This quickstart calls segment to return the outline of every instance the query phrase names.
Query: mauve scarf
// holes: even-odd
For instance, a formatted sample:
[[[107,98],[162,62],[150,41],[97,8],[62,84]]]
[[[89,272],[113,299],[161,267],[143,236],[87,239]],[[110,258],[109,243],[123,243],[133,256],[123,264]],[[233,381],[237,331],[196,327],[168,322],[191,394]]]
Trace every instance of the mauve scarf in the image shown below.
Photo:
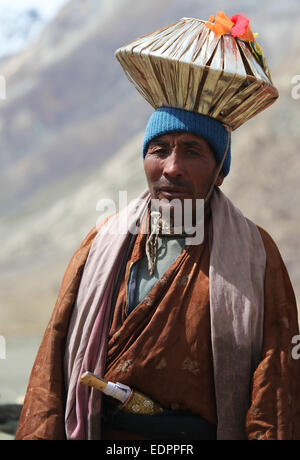
[[[250,403],[251,385],[253,374],[260,360],[263,340],[264,282],[266,260],[265,249],[257,227],[242,214],[219,189],[215,189],[211,202],[212,218],[210,236],[210,245],[211,249],[209,278],[210,282],[210,298],[211,332],[218,424],[218,439],[234,440],[245,439],[245,419]],[[104,375],[107,341],[111,316],[111,308],[115,287],[125,259],[133,239],[131,231],[118,231],[123,222],[127,222],[127,228],[135,228],[145,213],[150,197],[146,191],[137,201],[110,219],[99,231],[92,245],[83,273],[69,327],[64,364],[67,390],[67,398],[65,423],[67,439],[74,440],[101,440],[101,398],[98,391],[84,387],[79,383],[80,375],[88,370],[98,375]]]

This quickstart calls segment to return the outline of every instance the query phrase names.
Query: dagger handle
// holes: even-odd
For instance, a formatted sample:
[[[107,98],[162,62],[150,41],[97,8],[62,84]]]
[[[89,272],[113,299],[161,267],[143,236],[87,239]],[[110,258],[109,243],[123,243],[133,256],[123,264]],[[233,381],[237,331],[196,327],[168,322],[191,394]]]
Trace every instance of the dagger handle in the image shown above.
[[[80,379],[80,383],[86,386],[92,387],[97,389],[98,390],[103,392],[107,386],[107,381],[98,377],[93,374],[89,372],[85,372],[81,377]]]

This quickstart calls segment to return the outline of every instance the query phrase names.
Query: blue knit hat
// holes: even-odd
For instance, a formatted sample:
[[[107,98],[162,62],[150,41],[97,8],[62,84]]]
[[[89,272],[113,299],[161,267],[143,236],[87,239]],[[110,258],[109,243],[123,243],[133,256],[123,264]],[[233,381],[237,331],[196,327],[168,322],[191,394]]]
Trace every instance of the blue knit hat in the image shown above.
[[[228,134],[226,128],[217,120],[211,117],[198,113],[176,108],[166,107],[160,107],[152,115],[147,126],[143,146],[143,158],[145,158],[149,144],[154,138],[165,134],[177,132],[185,132],[197,135],[205,139],[209,144],[213,150],[218,164],[222,161],[228,141]],[[230,171],[231,159],[231,137],[227,155],[224,162],[222,170],[226,177]]]

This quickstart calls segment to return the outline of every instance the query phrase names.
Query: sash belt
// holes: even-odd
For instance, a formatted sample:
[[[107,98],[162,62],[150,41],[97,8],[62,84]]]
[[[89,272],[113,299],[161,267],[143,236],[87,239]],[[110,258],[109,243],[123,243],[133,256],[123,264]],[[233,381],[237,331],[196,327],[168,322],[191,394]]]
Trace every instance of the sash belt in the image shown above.
[[[121,432],[129,432],[145,439],[158,440],[216,440],[216,433],[217,429],[216,425],[211,424],[199,415],[192,414],[190,411],[181,411],[165,410],[160,413],[152,415],[135,414],[123,411],[105,402],[104,407],[103,423],[105,432],[111,430]]]

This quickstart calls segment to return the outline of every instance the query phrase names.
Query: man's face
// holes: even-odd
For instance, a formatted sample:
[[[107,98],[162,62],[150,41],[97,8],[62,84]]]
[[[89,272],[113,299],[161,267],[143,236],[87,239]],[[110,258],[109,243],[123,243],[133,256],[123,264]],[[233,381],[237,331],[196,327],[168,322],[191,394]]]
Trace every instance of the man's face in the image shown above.
[[[183,204],[183,199],[205,199],[208,193],[217,170],[217,163],[213,152],[208,143],[202,137],[187,133],[177,133],[173,134],[168,134],[155,138],[149,145],[148,149],[144,162],[144,167],[152,199],[167,200],[180,199]],[[219,186],[223,183],[223,174],[221,173],[217,180],[216,185]]]

